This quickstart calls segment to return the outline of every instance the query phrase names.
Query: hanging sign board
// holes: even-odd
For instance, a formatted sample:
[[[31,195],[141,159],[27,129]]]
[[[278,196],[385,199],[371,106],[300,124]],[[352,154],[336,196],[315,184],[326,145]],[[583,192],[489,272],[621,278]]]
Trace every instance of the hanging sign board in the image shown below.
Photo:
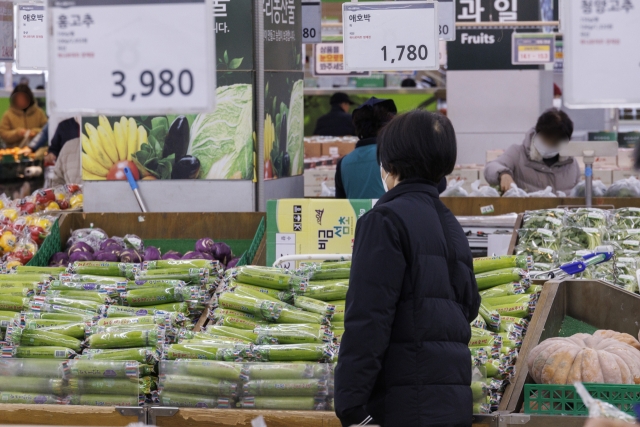
[[[438,21],[439,39],[446,41],[453,41],[456,39],[455,16],[455,0],[438,0]]]
[[[306,2],[304,1],[301,3],[302,7],[302,43],[321,43],[321,32],[322,10],[321,1]]]
[[[343,43],[320,43],[315,45],[314,46],[314,75],[368,75],[371,73],[365,72],[351,72],[345,71],[343,62],[344,56]]]
[[[20,4],[18,7],[17,26],[16,45],[16,61],[19,69],[46,69],[47,65],[47,54],[48,56],[46,30],[47,26],[45,6],[39,5],[32,5]]]
[[[364,2],[354,3],[343,3],[343,34],[345,54],[344,62],[345,70],[352,71],[410,70],[408,71],[439,69],[439,53],[437,3],[431,0],[425,1]]]
[[[640,50],[639,46],[640,34],[640,0],[621,0],[619,1],[562,1],[561,15],[564,49],[564,104],[570,108],[603,108],[640,107]]]
[[[74,0],[49,0],[48,17],[49,35],[49,112],[58,114],[154,115],[206,112],[213,111],[215,96],[215,51],[212,2],[207,0]]]
[[[555,59],[555,34],[543,33],[520,33],[512,32],[512,65],[525,65],[554,63]]]
[[[10,61],[14,60],[14,6],[13,2],[0,1],[0,61]]]

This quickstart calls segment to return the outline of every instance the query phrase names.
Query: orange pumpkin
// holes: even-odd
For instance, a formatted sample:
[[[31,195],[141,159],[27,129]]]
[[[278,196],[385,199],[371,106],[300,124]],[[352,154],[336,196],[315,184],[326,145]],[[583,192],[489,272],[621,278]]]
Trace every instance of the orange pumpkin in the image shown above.
[[[547,339],[531,350],[527,358],[529,372],[536,383],[545,384],[571,384],[577,381],[588,383],[628,384],[640,384],[640,351],[627,342],[631,336],[626,334],[620,334],[614,331],[597,331],[594,335],[584,334],[577,334],[567,338],[555,338]]]

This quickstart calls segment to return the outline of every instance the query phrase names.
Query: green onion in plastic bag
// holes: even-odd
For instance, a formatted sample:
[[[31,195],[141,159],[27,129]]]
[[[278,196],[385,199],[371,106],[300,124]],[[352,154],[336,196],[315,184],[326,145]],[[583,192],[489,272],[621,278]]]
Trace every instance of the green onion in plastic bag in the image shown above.
[[[190,299],[194,299],[194,297],[197,293],[197,287],[168,287],[166,288],[155,288],[139,289],[128,291],[121,296],[124,303],[128,305],[137,307],[158,304],[164,304],[176,302],[181,302]]]
[[[259,299],[252,296],[240,295],[230,292],[224,292],[219,296],[218,301],[220,307],[224,308],[246,312],[257,315],[266,320],[274,321],[278,319],[282,311],[285,307],[285,304],[281,302],[277,302],[265,299]]]
[[[205,378],[213,378],[235,382],[240,381],[242,374],[243,364],[239,363],[219,361],[197,360],[185,360],[175,361],[164,361],[160,362],[160,372],[167,375],[171,374],[180,375],[186,375]]]
[[[303,396],[307,397],[316,396],[326,396],[328,392],[327,382],[323,380],[313,379],[279,379],[275,380],[251,380],[241,386],[244,396]]]
[[[480,305],[479,312],[480,316],[484,319],[488,326],[495,329],[499,327],[500,323],[500,313],[491,306],[483,302]]]
[[[179,393],[189,393],[201,395],[207,395],[235,397],[239,391],[236,383],[225,380],[207,377],[199,377],[180,375],[170,375],[162,375],[160,378],[159,388],[164,391]]]
[[[97,333],[92,335],[87,338],[86,342],[89,348],[104,349],[127,348],[154,346],[157,346],[162,339],[159,335],[159,331],[153,330],[141,331],[131,330],[126,332],[116,333]]]
[[[226,336],[234,338],[244,339],[250,342],[254,342],[258,339],[258,335],[252,331],[245,330],[236,328],[216,325],[211,325],[206,328],[206,334]]]
[[[262,396],[260,397],[243,398],[238,404],[239,407],[249,409],[261,409],[284,410],[324,410],[325,408],[324,403],[318,403],[314,397],[270,397]]]
[[[30,321],[26,323],[25,328],[27,330],[34,330],[54,332],[81,340],[85,338],[85,323],[69,323],[62,325],[51,326],[43,327],[36,327],[35,321]]]
[[[295,294],[301,295],[323,301],[345,300],[349,285],[348,280],[329,280],[327,281],[312,281],[295,285],[292,288]]]
[[[275,297],[268,293],[264,293],[259,290],[261,288],[250,285],[235,284],[237,285],[233,287],[233,292],[238,295],[248,296],[262,300],[273,301],[279,303],[283,301]]]
[[[528,266],[528,262],[527,257],[522,255],[518,256],[514,255],[507,255],[503,256],[498,256],[478,258],[473,258],[473,263],[474,273],[477,274],[499,269],[514,268],[526,269]]]
[[[252,330],[259,326],[260,324],[264,324],[266,322],[260,321],[261,322],[256,322],[242,318],[238,318],[230,316],[225,316],[217,321],[217,325],[232,327],[242,329]]]
[[[19,312],[28,309],[30,302],[29,298],[24,298],[20,296],[16,296],[0,295],[0,310],[5,311],[10,311]]]
[[[219,261],[215,261],[203,259],[193,259],[189,260],[185,259],[179,260],[167,260],[147,261],[142,264],[147,270],[164,269],[177,269],[181,270],[196,269],[201,269],[203,268],[211,271],[213,270],[217,271],[219,269],[220,265]]]
[[[118,394],[108,395],[100,393],[101,394],[78,394],[80,395],[72,394],[69,398],[69,404],[73,405],[94,406],[126,406],[130,407],[139,405],[139,397],[136,395],[120,395]]]
[[[243,372],[249,380],[272,380],[295,379],[302,379],[313,378],[324,379],[328,377],[331,370],[327,364],[281,363],[252,363],[244,365]]]
[[[333,351],[329,345],[317,344],[312,344],[300,343],[302,344],[278,345],[258,345],[254,347],[253,351],[260,360],[277,362],[278,361],[310,361],[329,360],[333,358]]]
[[[250,320],[248,321],[258,322],[262,320],[262,318],[256,315],[249,313],[247,313],[236,310],[220,308],[216,308],[216,309],[212,311],[211,316],[212,318],[217,320],[222,318],[228,316],[236,318]]]
[[[219,344],[215,345],[209,344],[171,344],[166,347],[165,352],[165,358],[169,360],[184,359],[195,359],[218,360],[218,350],[233,348],[236,344]]]
[[[285,291],[291,287],[299,284],[305,281],[305,279],[291,275],[278,268],[261,267],[253,266],[243,266],[236,269],[236,281],[248,284],[263,287]]]
[[[83,394],[100,394],[123,395],[127,395],[138,396],[140,390],[140,386],[138,378],[130,379],[108,378],[74,378],[69,380],[68,386],[71,393],[76,395]]]
[[[504,296],[522,294],[527,290],[528,285],[526,286],[521,282],[513,282],[510,283],[493,287],[480,292],[480,295],[484,301],[487,297],[488,298]]]
[[[42,329],[36,330],[22,330],[14,328],[11,333],[7,332],[7,341],[10,341],[17,345],[24,346],[34,346],[38,347],[45,346],[61,346],[78,352],[82,349],[81,341],[75,338],[54,332],[44,331]]]
[[[69,348],[58,346],[20,346],[14,349],[14,357],[18,358],[33,359],[68,359],[75,356],[77,352]]]
[[[329,342],[332,338],[332,334],[326,328],[319,325],[311,324],[279,324],[271,325],[259,326],[253,331],[259,335],[257,341],[261,343],[267,343],[273,340],[280,344],[315,343]]]
[[[484,290],[494,286],[500,285],[517,281],[526,276],[526,274],[523,270],[516,268],[507,268],[479,274],[476,275],[476,280],[479,290]]]
[[[594,208],[578,208],[574,210],[569,210],[565,216],[565,224],[571,226],[597,228],[604,228],[608,227],[610,218],[608,212],[602,209]]]
[[[294,296],[294,306],[304,310],[320,314],[326,316],[332,316],[336,308],[335,305],[311,298],[299,295]]]
[[[563,248],[587,249],[592,250],[601,244],[601,237],[602,233],[601,229],[581,227],[565,227],[560,232],[559,238],[560,244]]]
[[[7,391],[5,392],[0,392],[0,402],[4,404],[60,404],[61,402],[60,398],[50,394],[30,393],[26,393]]]
[[[22,376],[18,377],[4,375],[0,377],[0,390],[5,391],[28,393],[40,393],[58,395],[63,394],[63,379],[52,379],[45,376],[33,377]]]
[[[531,229],[544,229],[557,230],[562,228],[563,224],[562,217],[550,216],[543,213],[541,214],[525,214],[523,218],[522,228]]]
[[[277,323],[303,323],[322,324],[327,323],[327,317],[320,314],[310,312],[294,308],[284,307],[276,320]],[[336,306],[336,310],[333,318],[339,318],[338,313],[340,306],[334,302]],[[345,314],[341,314],[343,320]]]
[[[230,280],[229,285],[230,288],[235,290],[239,289],[243,289],[256,292],[267,295],[279,301],[286,302],[292,301],[293,293],[290,291],[283,291],[269,288],[250,285],[238,282],[234,280]]]
[[[138,362],[130,361],[93,360],[79,360],[75,359],[68,362],[70,373],[74,378],[102,378],[125,379],[137,379],[139,375],[139,366]]]
[[[176,393],[163,390],[159,394],[159,399],[161,406],[179,407],[202,408],[218,408],[218,404],[219,398],[210,396],[204,396],[187,393]],[[221,399],[224,400],[228,406],[228,399]]]
[[[142,363],[153,363],[157,362],[158,358],[156,350],[152,347],[137,347],[139,348],[117,349],[85,349],[79,359],[82,360],[92,360],[135,361]]]

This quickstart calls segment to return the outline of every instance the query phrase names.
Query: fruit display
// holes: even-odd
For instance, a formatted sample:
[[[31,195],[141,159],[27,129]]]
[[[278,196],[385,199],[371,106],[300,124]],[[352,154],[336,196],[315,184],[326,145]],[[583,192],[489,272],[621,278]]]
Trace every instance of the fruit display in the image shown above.
[[[486,376],[485,380],[474,380],[472,387],[474,394],[474,413],[489,413],[497,410],[506,387],[515,374],[515,363],[542,288],[538,285],[531,285],[528,272],[533,263],[531,257],[524,255],[503,256],[476,258],[473,262],[475,275],[482,300],[478,316],[471,324],[472,337],[469,343],[474,371],[478,370]]]
[[[530,375],[537,384],[572,384],[576,382],[616,384],[640,384],[640,343],[637,339],[630,335],[607,330],[598,330],[592,335],[584,333],[579,333],[566,338],[549,338],[531,350],[527,357],[527,363]]]
[[[82,186],[77,184],[67,184],[57,187],[37,190],[31,195],[21,199],[11,200],[4,194],[0,195],[0,209],[8,210],[6,216],[15,216],[32,214],[42,212],[52,213],[56,212],[74,210],[81,210],[83,206],[83,199]]]
[[[33,157],[31,149],[27,147],[19,148],[21,147],[15,147],[11,148],[6,148],[0,149],[0,158],[4,159],[8,157],[13,157],[14,162],[19,162],[22,158],[27,157]]]

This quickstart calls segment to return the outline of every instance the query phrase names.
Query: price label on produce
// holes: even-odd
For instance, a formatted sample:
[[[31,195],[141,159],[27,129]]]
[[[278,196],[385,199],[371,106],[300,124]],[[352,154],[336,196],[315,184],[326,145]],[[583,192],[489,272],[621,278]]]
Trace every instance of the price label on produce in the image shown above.
[[[47,65],[47,30],[46,11],[44,6],[40,5],[18,5],[16,44],[16,60],[18,68],[23,69],[46,69]]]
[[[49,32],[49,87],[48,92],[49,112],[59,114],[156,115],[213,111],[215,99],[215,47],[211,0],[49,0],[48,20]]]
[[[512,63],[515,65],[525,65],[553,63],[555,60],[555,34],[551,33],[519,33],[513,32],[512,37]]]
[[[437,3],[430,1],[421,1],[371,2],[343,3],[343,17],[344,61],[345,69],[350,71],[411,70],[427,70],[439,68]]]
[[[322,10],[321,1],[307,2],[303,1],[301,4],[302,6],[302,43],[321,43],[321,30]]]
[[[455,41],[456,37],[455,20],[455,0],[438,0],[438,23],[439,39],[446,41]]]

